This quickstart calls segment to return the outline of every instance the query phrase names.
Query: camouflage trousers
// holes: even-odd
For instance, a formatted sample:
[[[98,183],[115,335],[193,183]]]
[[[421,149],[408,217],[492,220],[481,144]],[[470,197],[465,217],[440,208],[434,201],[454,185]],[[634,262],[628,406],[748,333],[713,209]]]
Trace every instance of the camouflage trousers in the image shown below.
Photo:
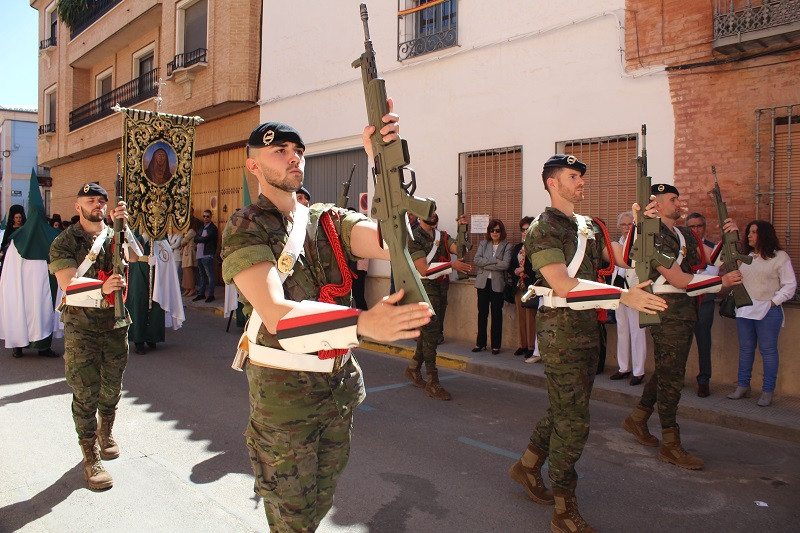
[[[352,422],[352,409],[363,400],[364,390],[360,370],[354,360],[339,374],[292,372],[266,368],[251,364],[247,365],[251,415],[245,434],[250,458],[255,478],[254,490],[262,497],[271,532],[315,531],[332,506],[337,482],[349,459]]]
[[[67,323],[64,334],[65,352],[64,356],[66,381],[73,391],[72,412],[76,430],[80,439],[94,437],[97,429],[96,413],[113,414],[120,400],[123,375],[127,363],[128,353],[127,327],[103,331],[86,330]]]
[[[654,343],[654,353],[655,371],[645,386],[640,401],[641,406],[652,410],[656,404],[662,428],[677,427],[676,417],[682,389],[684,385],[686,365],[693,338],[696,319],[696,313],[678,317],[661,313],[661,325],[649,327]]]
[[[416,351],[413,359],[418,362],[424,361],[425,365],[427,371],[436,371],[436,361],[438,340],[443,333],[443,322],[446,311],[449,283],[432,280],[425,280],[423,284],[432,306],[435,314],[429,323],[422,327],[420,335],[417,339]]]
[[[589,434],[589,401],[598,363],[598,350],[599,336],[595,311],[574,311],[541,307],[537,315],[537,335],[546,377],[550,407],[536,425],[530,439],[533,445],[548,452],[549,476],[553,487],[573,491],[577,483],[576,464],[581,455]]]

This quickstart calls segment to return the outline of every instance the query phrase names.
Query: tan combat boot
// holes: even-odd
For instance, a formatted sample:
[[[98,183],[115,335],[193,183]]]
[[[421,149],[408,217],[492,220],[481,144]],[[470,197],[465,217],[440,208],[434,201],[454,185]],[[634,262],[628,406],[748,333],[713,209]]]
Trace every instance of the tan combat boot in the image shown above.
[[[638,404],[629,416],[622,422],[622,428],[632,434],[640,444],[653,447],[658,446],[659,442],[657,438],[650,433],[647,424],[647,422],[654,410],[648,409]]]
[[[578,510],[577,503],[574,491],[556,488],[554,488],[553,492],[555,507],[552,517],[551,524],[551,531],[554,533],[597,533],[597,531],[593,528],[583,519]]]
[[[103,460],[110,460],[119,457],[120,453],[119,447],[112,434],[113,425],[115,418],[115,414],[107,415],[100,413],[100,418],[98,426],[97,434],[100,450],[100,455]]]
[[[96,438],[79,439],[83,455],[84,461],[84,476],[90,489],[93,490],[105,490],[113,487],[113,480],[110,474],[103,467],[100,457],[100,452]]]
[[[529,496],[534,502],[547,505],[553,504],[554,501],[553,494],[544,484],[541,472],[541,469],[547,457],[548,453],[529,443],[528,447],[521,458],[513,465],[509,471],[511,478],[525,488]]]
[[[412,359],[411,365],[405,369],[404,376],[410,380],[415,387],[421,388],[425,388],[427,383],[422,376],[421,371],[422,361],[417,361],[416,359]]]
[[[446,401],[452,398],[451,394],[444,389],[441,385],[438,378],[438,370],[427,371],[428,377],[428,381],[425,387],[425,391],[426,395],[434,399]]]
[[[659,460],[664,462],[671,463],[683,468],[694,470],[701,470],[704,466],[704,461],[686,451],[681,445],[679,427],[663,428],[662,431],[663,442],[659,452]]]

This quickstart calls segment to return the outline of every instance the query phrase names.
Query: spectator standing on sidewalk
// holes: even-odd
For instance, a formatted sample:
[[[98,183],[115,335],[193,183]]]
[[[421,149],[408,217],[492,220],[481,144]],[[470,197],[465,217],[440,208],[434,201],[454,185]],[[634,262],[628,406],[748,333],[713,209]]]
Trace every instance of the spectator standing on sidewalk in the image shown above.
[[[196,249],[197,244],[193,241],[196,234],[196,229],[199,225],[196,219],[193,217],[189,227],[186,232],[182,235],[180,251],[181,261],[181,265],[183,272],[181,280],[182,295],[189,297],[197,295],[196,284],[196,272],[197,268]]]
[[[197,295],[192,301],[198,301],[204,299],[207,303],[214,302],[215,276],[214,267],[218,237],[218,231],[216,225],[211,221],[212,213],[210,210],[205,210],[202,215],[203,219],[203,226],[193,240],[198,244],[196,253],[200,282]]]
[[[476,253],[473,259],[473,264],[478,267],[478,271],[475,282],[477,293],[478,319],[476,344],[472,351],[477,352],[485,350],[487,346],[487,324],[491,307],[491,354],[499,354],[502,341],[502,327],[503,291],[505,287],[505,272],[508,268],[511,261],[512,247],[506,240],[507,235],[503,222],[498,219],[492,219],[488,222],[486,237],[480,242]]]
[[[695,328],[694,333],[697,346],[698,356],[697,394],[698,397],[708,397],[710,393],[709,385],[712,373],[711,353],[712,345],[711,329],[713,324],[715,307],[715,295],[704,295],[701,299],[698,309],[698,318]],[[717,244],[705,239],[706,227],[706,219],[702,214],[694,212],[689,215],[686,220],[686,226],[693,231],[696,237],[706,248],[706,257],[710,257],[712,251]],[[720,269],[716,266],[707,263],[705,268],[697,273],[717,275]]]
[[[525,257],[524,244],[525,236],[534,217],[527,216],[520,219],[520,229],[523,240],[512,249],[511,260],[508,270],[512,277],[512,282],[516,290],[514,296],[519,328],[519,346],[513,355],[518,356],[525,354],[525,363],[535,363],[541,360],[537,350],[536,331],[536,315],[538,308],[539,297],[534,297],[523,303],[521,299],[527,289],[535,280],[535,272],[531,267],[530,261]]]

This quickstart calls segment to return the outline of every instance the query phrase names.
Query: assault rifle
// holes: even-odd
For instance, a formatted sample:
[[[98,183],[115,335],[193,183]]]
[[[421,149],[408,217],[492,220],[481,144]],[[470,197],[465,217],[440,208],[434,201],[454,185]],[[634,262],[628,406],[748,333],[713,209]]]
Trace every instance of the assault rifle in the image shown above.
[[[752,262],[752,256],[741,254],[737,248],[737,243],[739,239],[738,231],[725,233],[723,229],[721,241],[721,256],[723,264],[728,272],[738,269],[738,260],[748,264]],[[721,191],[717,179],[716,170],[715,166],[712,166],[712,173],[714,178],[715,186],[709,193],[713,198],[715,205],[720,228],[724,226],[724,222],[728,217],[728,212],[727,207],[722,198]],[[732,288],[736,308],[748,306],[752,305],[752,301],[744,285],[737,285]]]
[[[342,183],[342,187],[338,201],[336,206],[345,210],[349,201],[349,191],[351,184],[352,179],[356,168],[356,164],[354,164],[351,170],[349,177],[346,181]]]
[[[124,281],[125,277],[125,271],[127,264],[124,257],[123,247],[125,236],[124,219],[120,218],[113,218],[112,258],[113,264],[113,273],[121,275]],[[128,324],[124,302],[123,289],[119,289],[114,292],[114,304],[115,328],[121,327]],[[117,173],[115,183],[115,194],[112,209],[116,209],[123,197],[123,179],[120,170],[121,155],[117,153]]]
[[[410,178],[408,182],[404,181],[404,170],[410,161],[406,139],[401,138],[387,143],[383,141],[380,131],[384,126],[382,118],[388,111],[387,96],[384,79],[378,78],[374,51],[369,33],[367,8],[365,4],[360,4],[360,13],[365,35],[365,51],[351,66],[361,69],[369,124],[375,128],[371,140],[374,162],[375,193],[373,197],[371,215],[378,221],[380,245],[385,241],[389,248],[395,287],[405,289],[401,304],[424,302],[430,306],[430,302],[421,282],[419,274],[410,257],[407,246],[408,234],[406,212],[411,212],[424,220],[430,220],[436,208],[434,200],[415,197],[416,183],[414,171],[408,167]]]
[[[458,258],[462,259],[473,246],[468,237],[469,228],[468,224],[458,224],[457,237],[456,241],[457,253]],[[462,177],[460,174],[458,178],[457,207],[457,218],[459,219],[465,214],[465,206],[463,198],[462,185]],[[458,272],[458,279],[467,279],[469,276],[463,272]]]
[[[635,270],[640,283],[649,280],[659,265],[669,268],[675,260],[656,249],[656,237],[659,233],[661,222],[659,218],[651,218],[644,215],[644,210],[650,202],[652,178],[647,174],[646,126],[642,124],[642,153],[635,159],[636,165],[636,201],[641,208],[636,215],[636,237],[630,252],[630,258],[635,261]],[[640,311],[639,316],[639,327],[661,324],[659,315],[651,315]],[[652,293],[652,284],[643,289]]]

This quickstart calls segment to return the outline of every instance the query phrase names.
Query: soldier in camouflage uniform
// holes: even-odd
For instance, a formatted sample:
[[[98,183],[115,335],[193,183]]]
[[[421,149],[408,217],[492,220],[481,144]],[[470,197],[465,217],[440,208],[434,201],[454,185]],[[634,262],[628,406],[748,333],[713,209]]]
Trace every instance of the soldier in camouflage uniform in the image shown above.
[[[403,292],[387,297],[366,312],[350,308],[351,296],[347,263],[365,257],[389,260],[389,253],[378,245],[377,226],[361,215],[327,204],[313,204],[309,209],[309,223],[298,227],[305,239],[295,263],[287,265],[285,247],[294,228],[293,221],[304,213],[295,196],[303,183],[304,145],[297,131],[283,123],[268,122],[255,129],[249,139],[246,166],[257,178],[262,192],[256,202],[233,215],[226,225],[222,241],[223,275],[226,283],[236,283],[245,312],[253,320],[255,312],[263,320],[246,364],[250,401],[250,419],[245,434],[255,478],[255,491],[264,498],[265,511],[271,532],[314,531],[332,506],[336,483],[348,460],[353,409],[366,397],[360,367],[350,352],[335,357],[329,371],[300,371],[271,364],[283,355],[321,361],[324,354],[289,353],[281,333],[292,320],[315,319],[315,336],[324,338],[324,344],[335,349],[357,345],[356,334],[382,340],[417,337],[419,328],[430,320],[430,311],[425,303],[395,306]],[[323,294],[333,294],[339,314],[357,317],[357,321],[340,328],[323,313],[298,316],[323,299]],[[398,138],[397,116],[389,113],[381,133],[387,142]],[[370,153],[369,128],[365,129],[365,147]],[[267,353],[270,357],[258,360],[258,353]]]
[[[442,387],[439,381],[436,365],[437,346],[443,331],[443,322],[446,310],[449,285],[449,272],[453,269],[466,274],[470,271],[470,266],[459,259],[450,263],[450,253],[457,254],[456,241],[445,232],[438,231],[438,216],[435,212],[432,219],[427,221],[420,219],[418,227],[413,230],[413,238],[408,245],[409,253],[422,278],[422,283],[431,303],[435,314],[430,323],[423,327],[420,335],[417,340],[416,351],[409,367],[405,369],[404,376],[411,380],[414,386],[424,389],[427,396],[440,400],[451,400],[451,394]],[[428,377],[427,383],[423,378],[420,371],[424,360]],[[431,262],[426,259],[435,247]],[[430,268],[437,272],[428,276]],[[458,223],[467,223],[465,218]],[[431,267],[433,262],[437,263],[436,267]]]
[[[65,365],[66,381],[73,391],[72,413],[84,459],[84,477],[92,490],[109,489],[114,482],[103,466],[101,459],[109,460],[119,456],[119,447],[111,434],[118,402],[121,396],[121,384],[128,357],[127,325],[115,328],[114,306],[95,308],[67,305],[62,311],[65,334]],[[83,276],[103,280],[101,292],[104,296],[124,287],[122,276],[112,274],[111,230],[103,221],[107,208],[108,194],[98,184],[90,183],[80,187],[76,205],[81,220],[58,235],[51,245],[49,271],[55,275],[62,290],[66,291],[73,282],[79,265],[84,261],[96,237],[104,232],[108,235],[96,259]],[[120,203],[113,213],[114,218],[128,218],[124,205]],[[99,429],[97,418],[98,411],[100,418]]]
[[[653,291],[660,295],[669,303],[667,309],[659,314],[662,323],[649,327],[654,343],[655,372],[645,386],[639,403],[623,422],[622,427],[634,435],[637,441],[646,446],[658,446],[659,440],[648,432],[647,422],[657,404],[661,424],[663,440],[659,453],[659,460],[689,469],[703,469],[704,461],[682,448],[676,416],[684,381],[686,364],[697,319],[698,302],[692,291],[693,278],[703,278],[706,284],[711,282],[711,286],[699,292],[718,292],[723,286],[727,287],[741,283],[741,275],[738,270],[725,274],[721,279],[716,276],[692,276],[694,272],[705,266],[705,256],[701,242],[689,227],[674,225],[683,216],[678,191],[674,186],[666,184],[653,184],[650,191],[655,198],[656,209],[661,221],[661,230],[656,239],[656,248],[663,254],[675,260],[670,269],[658,266],[652,277],[652,281],[666,280],[666,284],[655,282]]]
[[[537,276],[537,284],[550,288],[555,299],[543,298],[537,317],[537,337],[547,380],[550,407],[534,429],[527,449],[510,471],[511,477],[525,488],[530,498],[541,504],[556,504],[550,525],[553,532],[595,532],[579,514],[575,497],[577,478],[575,464],[580,457],[589,434],[589,399],[597,366],[599,335],[595,307],[615,308],[619,302],[634,308],[651,313],[663,308],[663,300],[641,290],[648,282],[626,290],[595,282],[602,261],[608,261],[610,252],[599,228],[590,218],[574,214],[574,204],[582,199],[583,176],[587,167],[573,156],[554,155],[545,163],[542,176],[545,187],[550,194],[552,207],[547,208],[530,226],[524,241],[525,251]],[[609,301],[595,304],[589,296],[584,307],[567,307],[567,296],[581,295],[579,291],[604,292]],[[575,274],[571,276],[567,269],[579,249],[579,227],[586,238],[585,251]],[[540,470],[548,457],[552,492],[545,487]],[[621,249],[614,249],[615,257],[621,256]]]

